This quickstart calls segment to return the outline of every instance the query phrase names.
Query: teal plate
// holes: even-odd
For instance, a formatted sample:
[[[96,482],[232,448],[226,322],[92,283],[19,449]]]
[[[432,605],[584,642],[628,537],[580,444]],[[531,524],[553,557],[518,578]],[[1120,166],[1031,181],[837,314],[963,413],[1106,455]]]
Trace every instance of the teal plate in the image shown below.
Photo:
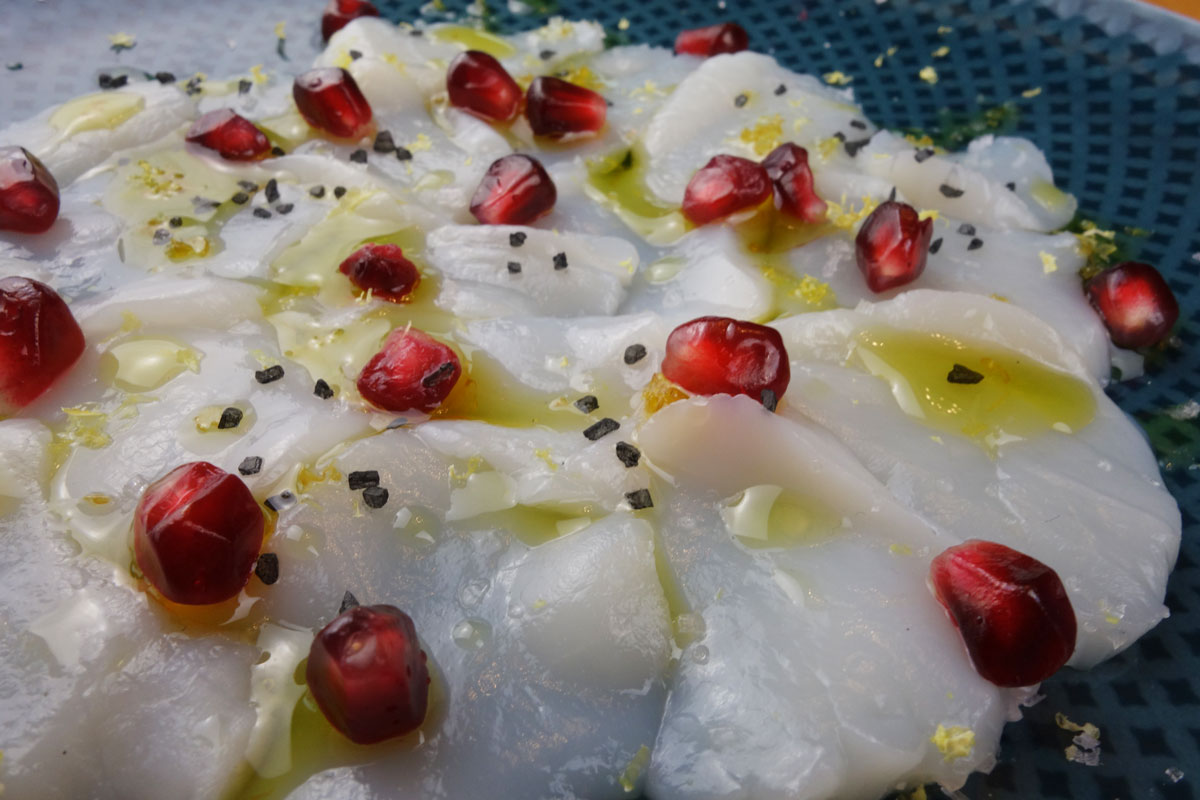
[[[1119,231],[1118,242],[1128,256],[1153,263],[1166,275],[1180,301],[1183,317],[1169,346],[1150,355],[1146,376],[1109,387],[1112,397],[1149,431],[1167,486],[1183,508],[1184,544],[1166,596],[1172,616],[1120,656],[1087,673],[1066,671],[1042,686],[1046,698],[1007,728],[993,773],[974,777],[961,794],[971,798],[1191,798],[1200,795],[1200,701],[1200,419],[1180,412],[1200,395],[1200,330],[1195,313],[1200,296],[1200,23],[1121,0],[1056,0],[1040,3],[997,0],[727,0],[700,4],[670,0],[525,0],[526,13],[513,14],[502,0],[492,0],[482,22],[507,32],[532,27],[550,13],[600,20],[619,39],[670,46],[678,30],[732,18],[749,30],[753,49],[770,52],[791,69],[812,73],[844,72],[870,118],[885,127],[926,131],[947,142],[994,128],[1028,137],[1046,152],[1059,185],[1078,196],[1082,216]],[[0,126],[90,90],[101,71],[125,65],[188,76],[197,70],[233,74],[256,64],[291,69],[310,62],[319,46],[314,23],[325,1],[161,0],[151,4],[113,0],[0,0],[0,60],[19,69],[0,69]],[[1074,735],[1055,722],[1056,713],[1101,728],[1100,762],[1095,767],[1069,761],[1063,753]],[[421,2],[375,1],[394,21],[421,17]],[[134,33],[138,47],[120,53],[110,51],[107,33]],[[285,65],[276,46],[275,23],[286,22]],[[939,78],[933,86],[917,76],[928,65]],[[446,6],[461,13],[465,0],[447,0]]]

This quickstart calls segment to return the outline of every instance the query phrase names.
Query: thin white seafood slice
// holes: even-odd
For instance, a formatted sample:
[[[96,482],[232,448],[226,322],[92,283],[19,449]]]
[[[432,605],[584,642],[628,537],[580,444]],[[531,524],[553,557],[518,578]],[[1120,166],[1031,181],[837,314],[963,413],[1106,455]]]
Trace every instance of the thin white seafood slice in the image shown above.
[[[536,313],[549,316],[569,316],[615,313],[640,262],[637,250],[623,239],[556,232],[534,228],[496,225],[472,226],[446,225],[428,234],[426,258],[456,291],[444,291],[437,304],[461,316],[467,316],[471,288],[476,285],[501,291],[494,295],[512,297],[512,313]],[[513,234],[524,234],[526,238],[518,247],[509,242]]]
[[[1050,565],[1061,575],[1080,623],[1072,665],[1087,668],[1121,651],[1167,615],[1162,597],[1180,542],[1180,511],[1162,484],[1154,457],[1140,431],[1102,392],[1072,348],[1047,324],[1009,304],[969,294],[915,291],[875,305],[780,320],[776,323],[794,360],[784,414],[815,419],[844,441],[903,504],[922,516],[942,534],[958,539],[983,538],[1009,545]],[[865,348],[863,335],[886,342],[893,331],[962,346],[932,359],[940,383],[956,361],[987,374],[979,385],[1001,381],[995,412],[1008,415],[1004,425],[1024,426],[1032,408],[1046,407],[1046,421],[1076,415],[1079,419],[1041,430],[998,432],[988,446],[951,427],[927,425],[918,417],[937,418],[916,400],[931,388],[931,398],[942,392],[909,370],[926,369]],[[953,408],[965,416],[975,406],[967,384]],[[960,423],[966,431],[973,418],[964,416]],[[989,373],[988,359],[1002,370]]]
[[[312,459],[337,443],[369,431],[367,416],[341,399],[322,400],[314,394],[313,377],[274,350],[270,329],[261,322],[256,290],[243,284],[200,278],[184,281],[156,278],[129,287],[123,294],[74,309],[90,345],[77,369],[28,411],[59,426],[67,456],[52,483],[52,506],[71,523],[73,533],[84,549],[118,564],[129,564],[128,531],[133,509],[144,486],[182,463],[204,459],[235,473],[246,458],[262,460],[259,468],[244,478],[253,490],[279,482],[296,465]],[[281,378],[260,383],[255,372],[277,366],[285,371]],[[220,427],[227,408],[241,413],[235,424]]]
[[[1115,360],[1126,374],[1140,372],[1140,356],[1113,348],[1102,322],[1083,294],[1077,271],[1085,264],[1074,237],[1067,233],[1052,235],[1016,230],[1006,231],[966,224],[957,219],[941,218],[934,221],[933,240],[942,240],[936,253],[930,253],[923,274],[907,285],[877,295],[869,289],[856,263],[853,233],[831,235],[787,253],[786,262],[794,274],[827,282],[836,295],[838,305],[851,309],[860,302],[884,300],[909,291],[924,289],[967,292],[1004,299],[1048,322],[1083,359],[1092,377],[1106,383]]]
[[[461,48],[452,42],[425,35],[414,35],[412,27],[401,27],[379,18],[368,17],[351,21],[334,35],[314,63],[314,67],[342,67],[349,71],[374,107],[378,104],[381,110],[396,110],[417,105],[421,99],[445,88],[445,67]],[[360,54],[355,58],[350,51]]]
[[[255,717],[249,703],[249,672],[255,649],[223,636],[200,638],[178,633],[178,621],[169,619],[132,586],[128,570],[80,557],[62,522],[47,511],[44,486],[51,470],[51,432],[32,420],[12,419],[0,422],[0,447],[18,468],[0,476],[0,568],[4,591],[0,596],[0,694],[0,748],[4,753],[5,792],[15,797],[93,797],[101,800],[142,796],[149,785],[165,795],[201,799],[223,797],[239,763]],[[179,745],[167,761],[151,748],[130,746],[148,736]]]
[[[0,132],[0,144],[16,144],[24,146],[42,160],[62,189],[89,169],[106,160],[115,152],[154,141],[184,125],[194,114],[194,102],[175,86],[161,84],[156,81],[132,81],[123,88],[85,95],[45,111],[28,120],[14,124]]]
[[[965,154],[933,155],[888,132],[879,132],[859,155],[859,167],[869,174],[889,181],[912,202],[923,208],[931,208],[972,223],[999,228],[1017,228],[1046,232],[1060,228],[1071,220],[1077,207],[1075,199],[1055,188],[1050,168],[1041,152],[1030,141],[1009,137],[983,137],[972,142]]]
[[[860,109],[851,101],[849,93],[831,89],[810,76],[799,75],[780,66],[773,58],[749,51],[709,58],[681,82],[662,105],[645,130],[642,144],[648,157],[645,180],[648,188],[666,203],[680,204],[689,179],[714,155],[728,153],[759,160],[784,141],[792,141],[809,148],[839,132],[858,130],[850,126],[852,119],[866,125]],[[868,127],[860,131],[864,137],[873,129]],[[775,94],[780,85],[786,90],[781,94]]]
[[[497,319],[468,322],[458,338],[461,343],[482,350],[503,367],[513,379],[540,393],[589,393],[599,398],[599,414],[619,417],[628,412],[630,402],[638,391],[649,382],[660,361],[669,328],[656,314],[643,313],[611,317]],[[640,355],[639,344],[646,354]],[[627,350],[632,363],[626,360]]]
[[[543,478],[530,482],[542,433],[464,423],[431,422],[415,430],[398,429],[358,442],[333,456],[328,463],[342,475],[374,469],[390,496],[382,509],[367,508],[344,481],[315,484],[281,518],[269,547],[280,555],[280,579],[264,602],[273,619],[315,629],[332,619],[345,590],[364,603],[392,603],[413,617],[433,673],[430,714],[419,734],[367,751],[348,746],[315,711],[301,703],[294,724],[314,746],[292,754],[298,770],[279,779],[297,798],[421,796],[450,798],[502,794],[523,797],[622,797],[621,772],[655,736],[665,697],[665,675],[671,651],[669,613],[656,570],[651,526],[627,513],[613,514],[588,524],[576,520],[555,537],[552,518],[532,508],[487,512],[453,521],[454,492],[466,489],[472,476],[505,475],[524,499],[563,506],[579,501],[578,486],[589,484],[593,504],[602,504],[600,485],[580,452],[590,446],[582,437],[555,473],[542,464]],[[531,548],[532,525],[551,527],[550,540]],[[489,462],[470,474],[470,458],[482,448]],[[574,485],[553,483],[563,471],[575,475]]]
[[[736,233],[727,226],[703,226],[692,231],[641,272],[629,299],[622,308],[623,313],[655,312],[668,323],[673,325],[704,315],[726,316],[750,320],[761,320],[767,317],[773,306],[773,288],[763,275],[745,255]]]
[[[682,401],[658,411],[639,431],[638,441],[651,462],[683,489],[667,493],[660,515],[660,536],[671,570],[690,607],[692,641],[684,648],[650,766],[649,795],[689,798],[874,798],[897,786],[935,781],[956,789],[973,770],[990,768],[1003,725],[1024,693],[998,689],[977,676],[954,627],[926,586],[927,557],[941,548],[944,539],[896,502],[847,449],[817,425],[770,414],[745,397],[720,396]],[[939,727],[964,745],[955,750],[938,736]]]

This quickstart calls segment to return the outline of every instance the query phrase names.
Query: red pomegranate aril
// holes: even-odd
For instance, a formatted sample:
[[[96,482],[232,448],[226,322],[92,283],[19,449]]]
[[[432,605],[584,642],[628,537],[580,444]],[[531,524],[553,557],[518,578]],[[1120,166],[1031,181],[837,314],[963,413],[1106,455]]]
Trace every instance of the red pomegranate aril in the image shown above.
[[[808,162],[808,154],[805,149],[792,143],[785,143],[776,148],[763,160],[762,164],[773,184],[777,206],[785,213],[810,223],[820,223],[825,221],[827,209],[826,203],[816,194],[812,172]]]
[[[686,188],[682,208],[684,216],[696,225],[703,225],[742,211],[753,209],[772,196],[772,182],[763,166],[747,159],[728,155],[719,155],[714,157],[692,177]]]
[[[390,605],[354,606],[341,614],[317,634],[311,646],[306,669],[306,679],[310,692],[328,721],[345,736],[357,744],[371,744],[410,733],[423,723],[427,711],[430,679],[426,655],[420,647],[413,621],[405,613]]]
[[[11,414],[35,400],[74,365],[84,350],[85,342],[83,334],[67,305],[54,290],[42,283],[22,277],[8,277],[0,280],[0,417]]]
[[[352,20],[362,17],[380,17],[380,12],[373,4],[364,0],[330,0],[323,14],[321,22],[321,28],[323,40],[328,41],[334,33],[341,29]]]
[[[455,351],[416,328],[394,330],[386,339],[381,350],[369,361],[360,374],[357,383],[358,389],[366,400],[382,410],[393,412],[420,411],[427,412],[436,409],[450,393],[461,374],[460,361]]]
[[[726,53],[735,53],[748,49],[749,37],[745,30],[736,23],[721,23],[715,25],[682,31],[677,36],[674,49],[675,54],[690,54],[706,57]]]
[[[607,103],[601,95],[587,88],[554,77],[545,76],[535,79],[529,88],[526,97],[526,116],[535,135],[557,138],[567,134],[594,133],[603,129],[606,120]]]
[[[189,129],[185,140],[215,151],[225,159],[235,161],[252,161],[264,158],[271,152],[271,144],[265,134],[251,122],[229,109],[220,109],[203,114]]]
[[[1085,293],[1107,328],[1114,344],[1126,348],[1149,347],[1167,338],[1179,316],[1178,302],[1162,275],[1151,265],[1139,262],[1121,262],[1092,277],[1085,283]]]
[[[315,68],[295,78],[293,89],[293,98],[300,113],[311,126],[340,138],[357,139],[367,132],[373,117],[371,107],[352,76],[342,68]]]
[[[710,316],[697,318],[674,329],[668,338],[661,370],[665,377],[692,394],[705,395],[725,394],[749,396],[764,403],[764,391],[772,392],[770,406],[784,395],[790,381],[790,367],[787,353],[779,332],[772,328],[745,321]]]
[[[933,227],[932,219],[920,220],[918,212],[910,205],[894,201],[887,201],[878,206],[863,223],[856,238],[856,261],[870,289],[876,293],[910,283],[921,275],[925,268]]]
[[[499,159],[490,166],[472,198],[470,210],[479,222],[486,224],[526,225],[550,212],[554,207],[557,197],[555,184],[539,161],[524,154],[512,154]]]
[[[1054,570],[1032,557],[998,543],[970,539],[939,554],[931,563],[930,578],[936,596],[956,625],[977,672],[987,680],[1001,687],[1020,687],[1034,685],[1050,677],[1070,659],[1076,644],[1076,617],[1062,582]]]
[[[501,122],[511,120],[518,112],[522,95],[521,88],[500,63],[492,56],[484,52],[469,50],[458,55],[451,63],[447,72],[447,86],[450,103],[488,121]]]
[[[42,233],[49,229],[57,219],[60,205],[59,190],[55,179],[41,161],[22,146],[0,147],[0,229],[24,233]]]
[[[352,284],[364,292],[370,291],[373,296],[395,303],[406,302],[420,281],[420,274],[416,266],[404,256],[401,248],[393,244],[369,244],[361,247],[340,264],[339,271],[348,276]]]
[[[134,521],[134,550],[137,563],[146,579],[167,599],[179,604],[198,605],[217,603],[234,597],[247,583],[262,544],[264,521],[261,508],[241,479],[207,462],[191,462],[178,467],[146,488],[136,509]]]

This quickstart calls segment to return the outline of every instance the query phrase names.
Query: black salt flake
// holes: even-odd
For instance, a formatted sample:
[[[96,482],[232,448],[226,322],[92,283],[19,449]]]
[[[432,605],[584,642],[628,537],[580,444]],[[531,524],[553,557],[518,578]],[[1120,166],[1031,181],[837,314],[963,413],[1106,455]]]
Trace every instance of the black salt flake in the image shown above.
[[[228,407],[222,411],[217,427],[221,430],[233,429],[239,426],[244,416],[243,411],[235,407]]]
[[[735,107],[740,108],[744,107],[748,103],[749,97],[744,93],[739,93],[735,98],[734,103]]]
[[[269,219],[272,215],[270,211],[265,208],[258,207],[253,210],[254,216],[260,218],[265,219]]]
[[[944,196],[952,199],[960,197],[964,194],[964,190],[953,187],[947,184],[940,184],[939,189],[940,193]]]
[[[245,191],[249,193],[257,192],[259,185],[254,182],[246,180],[239,180],[238,185]]]
[[[587,428],[583,431],[583,435],[590,441],[595,441],[619,429],[620,425],[615,419],[605,417]]]
[[[359,51],[355,49],[351,49],[347,52],[351,60],[357,60],[362,58],[363,54]]]
[[[338,611],[339,615],[351,609],[359,606],[360,604],[354,594],[347,590],[344,594]]]
[[[782,95],[786,93],[787,89],[786,85],[780,84],[774,91],[774,95],[778,96]]]
[[[322,184],[309,188],[309,194],[314,198],[318,199],[323,198],[326,192],[325,188]]]
[[[921,163],[934,155],[935,151],[931,148],[923,148],[915,150],[914,154],[914,158],[917,163]]]
[[[281,215],[286,215],[290,213],[294,208],[294,204],[290,203],[282,203],[276,206],[276,211]]]
[[[314,395],[321,399],[326,400],[330,399],[334,396],[334,392],[330,385],[323,379],[318,379],[315,384],[314,389]]]
[[[257,560],[254,570],[255,574],[264,585],[272,585],[278,581],[279,577],[279,560],[277,554],[273,553],[262,553]]]
[[[353,162],[363,164],[367,163],[368,155],[366,150],[360,148],[352,152],[349,157],[349,160]]]
[[[968,243],[967,250],[971,251],[979,249],[984,245],[984,241],[979,238],[974,238]]]
[[[1013,191],[1015,192],[1016,188],[1016,186],[1015,182],[1009,182],[1005,184],[1005,185],[1008,190]]]
[[[523,245],[527,239],[527,235],[525,232],[517,231],[509,234],[509,242],[511,247],[519,247]]]
[[[376,509],[382,508],[388,502],[389,494],[388,489],[378,486],[372,486],[364,489],[362,493],[363,501],[369,508]]]
[[[507,271],[512,274],[516,274],[521,273],[522,267],[520,263],[515,261],[508,261],[507,264]]]
[[[643,344],[635,343],[626,348],[623,355],[623,360],[626,365],[631,365],[635,364],[647,356],[647,350]]]
[[[405,161],[412,160],[413,156],[412,152],[404,146],[397,146],[395,150],[396,158],[401,161]]]
[[[271,150],[272,155],[277,157],[286,155],[285,152],[281,147],[277,146],[273,146]]]
[[[344,186],[336,186],[333,191],[335,198],[340,199],[346,194],[347,190]]]
[[[395,151],[396,147],[391,131],[383,130],[378,133],[373,143],[373,150],[377,153],[385,154]]]
[[[168,223],[170,227],[175,228],[181,227],[183,225],[183,221],[181,217],[176,216],[171,218]]]
[[[244,204],[250,200],[248,193],[238,191],[229,199],[234,203],[240,205]]]
[[[765,409],[771,412],[775,412],[778,402],[777,394],[771,389],[767,388],[761,391],[760,396],[760,400]]]
[[[632,492],[626,493],[625,497],[633,510],[640,510],[653,507],[653,503],[652,498],[648,489],[639,489]]]
[[[972,385],[980,383],[984,379],[984,375],[969,368],[963,365],[955,363],[947,376],[947,381],[951,383]]]
[[[278,187],[277,180],[273,178],[266,183],[264,190],[264,194],[265,198],[268,203],[276,203],[280,198],[280,193]]]
[[[957,232],[962,235],[969,236],[974,236],[976,232],[975,228],[971,223],[964,222],[958,227]]]
[[[238,467],[238,470],[241,475],[246,476],[257,474],[260,472],[263,465],[263,458],[255,456],[245,457]]]
[[[171,233],[166,229],[160,228],[155,230],[153,237],[153,243],[156,245],[166,245],[171,239]]]
[[[154,74],[154,78],[161,84],[168,84],[176,82],[176,76],[172,73],[168,71],[160,71]]]
[[[615,450],[617,458],[623,463],[626,468],[632,468],[638,466],[641,454],[639,449],[634,445],[621,441],[616,444]]]
[[[870,143],[871,139],[870,137],[853,141],[848,141],[844,142],[844,148],[848,156],[852,158],[856,157],[861,150]]]
[[[274,365],[265,369],[256,371],[255,376],[256,381],[261,384],[268,384],[279,380],[284,377],[284,368],[280,365]]]
[[[850,121],[849,124],[850,126],[861,130],[865,130],[867,128],[867,124],[863,121],[855,119]]]
[[[556,55],[555,51],[550,49],[545,49],[539,52],[539,58],[544,61],[548,61]]]
[[[940,237],[932,242],[929,247],[929,253],[935,254],[939,251],[944,239],[940,238]]]
[[[576,400],[573,405],[580,411],[585,414],[589,414],[598,409],[599,405],[598,399],[593,395],[588,394],[581,397]]]
[[[355,491],[379,485],[380,481],[380,477],[377,470],[361,470],[350,472],[348,476],[348,484],[351,491]]]
[[[568,266],[568,261],[565,252],[561,252],[554,255],[553,260],[553,266],[555,270],[565,270]]]
[[[249,93],[252,87],[252,81],[245,79],[241,79],[238,83],[238,94],[243,95]]]

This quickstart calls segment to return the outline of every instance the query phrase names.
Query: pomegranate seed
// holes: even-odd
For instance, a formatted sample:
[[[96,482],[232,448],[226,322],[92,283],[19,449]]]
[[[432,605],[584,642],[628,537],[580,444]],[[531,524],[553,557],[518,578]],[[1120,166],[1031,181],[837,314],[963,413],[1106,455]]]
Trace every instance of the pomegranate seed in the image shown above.
[[[1146,347],[1165,340],[1180,315],[1178,303],[1171,289],[1158,271],[1151,265],[1139,262],[1122,262],[1109,268],[1090,279],[1085,283],[1085,292],[1109,331],[1115,345],[1127,348]]]
[[[826,203],[815,193],[813,176],[808,163],[808,152],[794,143],[786,143],[774,150],[761,162],[773,184],[777,205],[783,212],[809,223],[820,223],[825,221],[827,209]]]
[[[675,53],[696,55],[706,57],[726,53],[736,53],[747,49],[749,42],[748,34],[739,24],[727,22],[680,32],[675,40]]]
[[[549,175],[539,161],[524,154],[512,154],[499,159],[490,166],[472,198],[470,210],[479,222],[486,224],[505,224],[522,225],[529,224],[552,210],[557,199],[556,187]]]
[[[215,151],[225,159],[235,161],[249,161],[258,160],[265,157],[270,153],[271,145],[266,135],[251,122],[229,109],[219,109],[204,114],[192,125],[187,134],[186,140]]]
[[[1067,662],[1075,649],[1076,618],[1062,582],[1054,570],[1034,558],[1000,544],[976,539],[950,548],[933,559],[930,574],[935,594],[958,628],[977,672],[985,679],[1001,687],[1030,686],[1048,678]]]
[[[372,292],[373,296],[392,302],[401,303],[406,301],[419,283],[420,275],[415,265],[404,256],[401,248],[393,244],[369,244],[361,247],[341,263],[339,269],[359,290]]]
[[[665,377],[690,393],[704,395],[724,394],[749,396],[773,408],[775,401],[782,397],[790,382],[790,369],[788,356],[779,332],[771,328],[753,323],[721,317],[701,317],[676,327],[669,336],[661,369]]]
[[[381,350],[366,365],[358,378],[357,386],[364,398],[377,407],[390,412],[403,412],[412,410],[431,411],[443,402],[456,383],[461,373],[461,365],[457,355],[452,349],[419,330],[411,328],[393,331],[385,341]]]
[[[764,167],[750,160],[735,156],[719,155],[714,157],[693,176],[686,188],[682,208],[684,214],[693,224],[702,225],[718,220],[735,213],[754,208],[772,195],[772,183]]]
[[[364,0],[330,0],[323,14],[321,21],[321,28],[323,40],[328,41],[334,33],[341,29],[352,20],[362,17],[380,17],[380,12],[373,4]]]
[[[925,267],[933,226],[931,218],[921,221],[917,211],[910,205],[893,201],[887,201],[878,206],[863,223],[856,238],[856,260],[869,288],[876,293],[909,283],[921,275]]]
[[[391,605],[354,606],[338,616],[317,634],[311,646],[306,669],[306,680],[311,694],[330,723],[349,739],[359,744],[371,744],[412,732],[420,726],[426,716],[430,680],[426,655],[420,648],[414,624],[408,615]]]
[[[67,305],[53,289],[37,281],[21,277],[0,278],[0,416],[9,415],[32,402],[73,366],[83,352],[85,343],[83,334]]]
[[[248,580],[262,545],[264,521],[261,509],[241,479],[206,462],[192,462],[178,467],[147,487],[136,509],[134,523],[134,548],[137,564],[148,581],[166,598],[177,603],[193,605],[217,603],[236,596]]]
[[[591,90],[554,77],[545,76],[535,79],[528,89],[526,100],[526,116],[535,135],[558,138],[566,134],[593,133],[603,129],[606,119],[607,103],[601,95]]]
[[[500,122],[511,120],[518,111],[522,95],[521,88],[500,63],[492,56],[483,52],[471,50],[459,54],[450,64],[447,74],[447,87],[451,104],[486,120]]]
[[[56,181],[40,160],[21,146],[0,147],[0,229],[26,233],[42,233],[49,229],[57,218],[60,204],[58,187]]]
[[[311,126],[341,138],[352,139],[360,138],[368,129],[373,117],[371,108],[352,76],[344,69],[335,67],[313,69],[297,77],[294,82],[293,97],[300,113]]]

